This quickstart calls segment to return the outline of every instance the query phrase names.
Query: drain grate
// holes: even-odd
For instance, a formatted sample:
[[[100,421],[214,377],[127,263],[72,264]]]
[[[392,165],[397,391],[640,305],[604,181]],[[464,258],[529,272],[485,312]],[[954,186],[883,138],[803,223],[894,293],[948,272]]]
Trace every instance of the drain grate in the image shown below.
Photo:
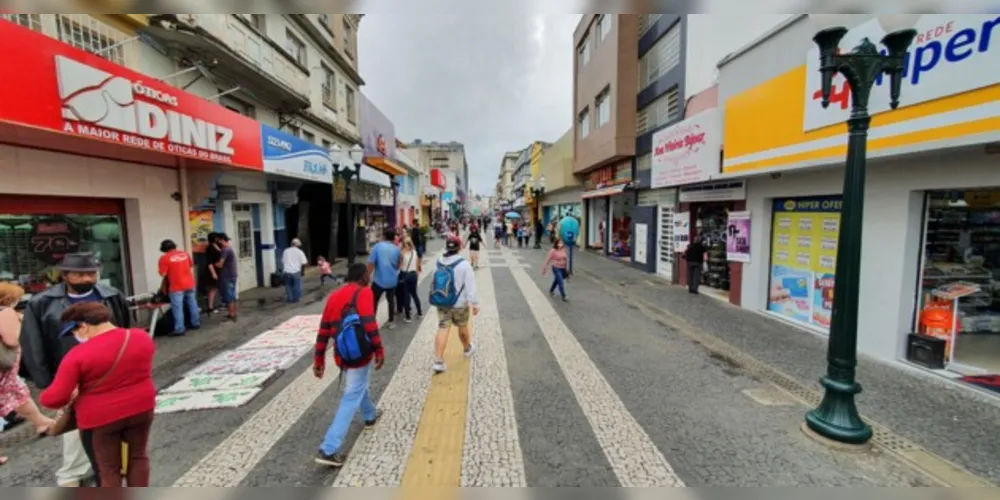
[[[727,359],[737,365],[747,373],[773,384],[811,408],[820,404],[823,395],[817,390],[811,389],[794,378],[767,364],[762,362],[714,336],[692,325],[685,320],[665,311],[641,297],[635,296],[622,288],[612,286],[604,279],[587,270],[581,270],[585,274],[606,287],[607,291],[631,304],[651,318],[658,324],[667,326],[694,341],[699,343],[710,352]],[[863,420],[873,428],[872,444],[879,450],[890,453],[905,462],[946,485],[963,485],[963,482],[991,484],[954,464],[925,450],[918,445],[894,433],[886,427],[862,415]],[[923,457],[932,457],[935,467],[928,467],[926,463],[917,463],[910,458],[918,450]],[[942,469],[949,469],[949,479],[945,479],[927,469]]]

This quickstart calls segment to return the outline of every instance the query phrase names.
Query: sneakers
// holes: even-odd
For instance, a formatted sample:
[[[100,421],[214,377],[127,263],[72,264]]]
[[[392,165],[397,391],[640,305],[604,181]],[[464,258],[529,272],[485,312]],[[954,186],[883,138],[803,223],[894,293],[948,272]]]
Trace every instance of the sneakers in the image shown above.
[[[346,457],[344,454],[340,453],[327,454],[321,451],[319,451],[314,459],[317,464],[338,468],[342,467],[346,461]]]
[[[365,424],[365,429],[368,430],[374,429],[374,428],[380,419],[383,413],[383,410],[377,408],[375,416],[372,420],[366,420],[364,424]]]
[[[445,372],[447,368],[446,367],[445,363],[442,361],[435,361],[433,365],[432,366],[432,370],[436,373],[440,374]]]
[[[407,323],[412,323],[412,317],[408,316],[407,316],[405,317],[404,318],[404,322]]]
[[[465,357],[469,357],[476,352],[476,348],[474,344],[470,344],[469,348],[464,350],[464,355]]]
[[[562,300],[563,302],[567,302],[569,301],[568,296],[562,296]]]
[[[392,330],[396,328],[396,323],[395,321],[392,321],[388,322],[386,327],[388,330]]]

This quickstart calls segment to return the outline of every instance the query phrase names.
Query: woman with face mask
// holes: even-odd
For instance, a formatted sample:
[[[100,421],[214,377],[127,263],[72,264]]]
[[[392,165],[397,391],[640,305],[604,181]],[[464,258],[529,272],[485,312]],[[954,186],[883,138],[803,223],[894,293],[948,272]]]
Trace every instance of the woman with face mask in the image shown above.
[[[73,335],[80,344],[66,355],[59,367],[53,382],[40,396],[41,403],[48,408],[65,408],[73,412],[85,451],[93,464],[101,487],[122,487],[122,456],[121,445],[123,441],[128,445],[127,468],[127,484],[131,487],[144,487],[149,485],[150,467],[147,448],[150,429],[152,424],[156,390],[152,377],[152,370],[155,346],[149,335],[143,331],[120,328],[111,323],[112,315],[107,307],[97,302],[80,302],[69,307],[62,315],[62,336]]]

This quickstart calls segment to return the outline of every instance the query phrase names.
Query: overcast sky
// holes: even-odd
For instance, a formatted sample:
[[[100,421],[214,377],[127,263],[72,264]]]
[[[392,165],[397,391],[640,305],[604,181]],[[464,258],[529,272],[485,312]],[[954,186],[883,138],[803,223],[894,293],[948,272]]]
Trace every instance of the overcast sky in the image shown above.
[[[516,9],[506,12],[492,12],[488,15],[450,14],[376,13],[365,15],[359,30],[359,63],[361,75],[366,81],[363,91],[394,124],[397,138],[409,142],[416,138],[428,141],[457,141],[465,144],[472,190],[483,195],[492,193],[504,151],[521,149],[534,140],[555,141],[572,126],[572,35],[580,14],[532,15]]]

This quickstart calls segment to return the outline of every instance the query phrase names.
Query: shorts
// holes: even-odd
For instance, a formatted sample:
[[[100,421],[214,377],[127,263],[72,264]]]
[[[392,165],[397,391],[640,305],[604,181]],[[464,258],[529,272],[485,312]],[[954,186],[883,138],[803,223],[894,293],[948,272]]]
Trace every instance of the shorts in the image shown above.
[[[236,280],[219,280],[219,291],[220,299],[223,305],[228,305],[236,302],[237,298]]]
[[[439,328],[448,328],[453,325],[459,327],[463,327],[467,326],[470,320],[470,308],[467,306],[459,308],[437,308],[438,314],[438,320]]]

